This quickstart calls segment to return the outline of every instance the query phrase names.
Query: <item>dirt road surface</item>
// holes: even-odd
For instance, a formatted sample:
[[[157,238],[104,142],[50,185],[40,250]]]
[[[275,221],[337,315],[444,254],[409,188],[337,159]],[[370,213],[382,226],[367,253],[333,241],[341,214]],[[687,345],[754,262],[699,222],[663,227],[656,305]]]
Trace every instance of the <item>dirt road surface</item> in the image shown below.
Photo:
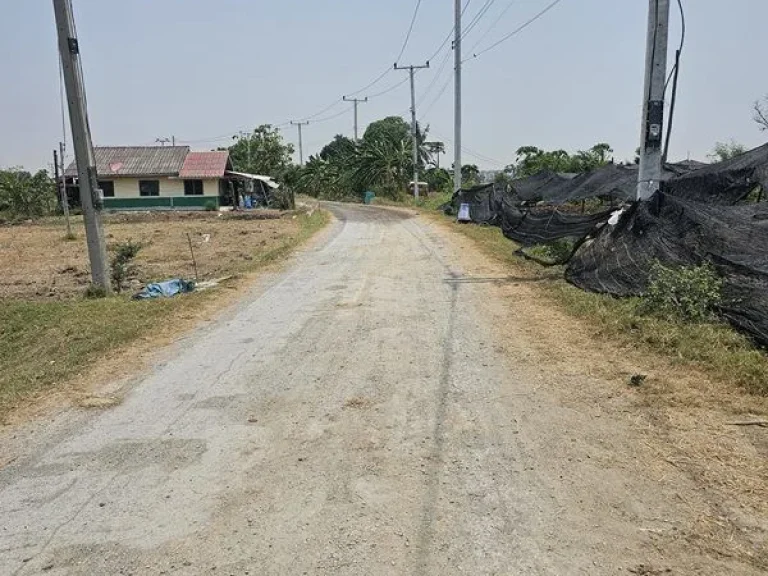
[[[536,330],[522,311],[510,317],[492,297],[493,279],[464,273],[465,256],[438,227],[405,213],[374,208],[335,205],[336,221],[283,271],[264,280],[234,310],[172,346],[148,373],[138,378],[121,404],[102,411],[68,410],[49,419],[15,428],[2,439],[10,460],[0,471],[0,574],[198,574],[471,575],[760,574],[761,570],[738,555],[714,554],[691,537],[702,497],[692,479],[672,465],[660,477],[649,464],[653,446],[643,444],[642,427],[618,400],[597,405],[557,391],[593,387],[600,374],[587,369],[551,366],[536,345]]]

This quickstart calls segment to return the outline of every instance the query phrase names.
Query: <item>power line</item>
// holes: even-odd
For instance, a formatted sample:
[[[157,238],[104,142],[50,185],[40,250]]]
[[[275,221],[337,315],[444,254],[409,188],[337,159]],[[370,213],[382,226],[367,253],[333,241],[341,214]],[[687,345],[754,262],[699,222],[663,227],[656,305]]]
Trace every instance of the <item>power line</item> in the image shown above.
[[[395,60],[396,64],[403,55],[406,49],[413,31],[420,7],[423,0],[417,0],[413,15],[404,41],[400,51]]]
[[[434,59],[442,50],[444,46],[448,43],[454,34],[455,28],[455,24],[449,32],[443,41],[435,51],[428,59],[430,61]],[[461,12],[462,17],[469,6],[471,0],[467,0]]]
[[[511,8],[516,4],[517,0],[511,0],[494,21],[483,33],[477,41],[470,50],[470,52],[474,51],[477,47],[496,26]]]
[[[406,49],[410,40],[415,24],[421,4],[422,0],[417,0],[413,15],[406,35],[397,57],[395,58],[395,62],[399,61]],[[363,87],[355,91],[347,93],[347,96],[355,96],[366,91],[381,81],[385,77],[392,72],[392,68],[389,65],[385,70],[372,81]]]
[[[464,39],[469,33],[479,22],[482,18],[487,12],[496,0],[486,0],[485,4],[481,8],[475,16],[470,22],[468,26],[462,31],[461,38]]]
[[[507,164],[496,159],[491,158],[482,154],[467,148],[465,146],[461,146],[461,150],[471,156],[475,158],[489,163],[498,166],[506,166]],[[432,130],[433,134],[442,140],[447,142],[453,145],[454,141]]]
[[[520,26],[497,41],[479,52],[475,53],[469,58],[464,61],[475,59],[500,45],[501,44],[515,36],[542,17],[562,1],[563,0],[554,0],[540,12]]]
[[[428,114],[441,98],[446,91],[452,80],[452,76],[449,76],[439,92],[435,98],[430,103],[422,114],[422,122]]]
[[[423,104],[433,87],[437,84],[438,80],[441,76],[451,56],[451,52],[449,50],[446,54],[444,58],[438,67],[438,69],[433,78],[431,82],[422,94],[419,103],[419,105]]]
[[[371,99],[379,97],[389,93],[393,91],[397,88],[408,82],[408,77],[398,82],[392,86],[382,91],[369,96],[369,99]]]
[[[344,101],[341,99],[337,99],[314,114],[300,118],[300,122],[314,120],[313,123],[324,122],[338,117],[345,113],[346,110],[330,116],[317,119],[338,106]],[[423,0],[417,0],[415,8],[404,40],[397,57],[396,61],[400,59],[404,53],[410,41],[422,1]],[[353,97],[373,87],[386,77],[393,70],[389,65],[387,68],[369,83],[357,90],[345,93],[349,97]],[[203,143],[219,141],[229,137],[229,135],[223,135],[212,138],[183,141],[185,143]],[[368,97],[370,99],[384,95],[394,90],[398,87],[407,82],[407,77],[405,80],[394,85],[389,88]],[[274,127],[287,126],[291,122],[286,122]],[[467,0],[467,7],[468,5],[471,0]]]

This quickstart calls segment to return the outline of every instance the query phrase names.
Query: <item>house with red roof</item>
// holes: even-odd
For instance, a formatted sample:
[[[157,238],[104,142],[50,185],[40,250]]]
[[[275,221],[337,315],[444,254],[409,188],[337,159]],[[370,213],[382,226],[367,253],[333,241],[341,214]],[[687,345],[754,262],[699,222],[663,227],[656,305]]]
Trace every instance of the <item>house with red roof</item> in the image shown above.
[[[121,210],[140,209],[217,209],[221,206],[232,202],[233,194],[231,179],[228,174],[232,169],[228,151],[192,152],[188,146],[142,146],[138,147],[95,147],[94,151],[99,182],[105,208]],[[77,168],[73,162],[64,173],[73,196],[77,198],[76,184]]]

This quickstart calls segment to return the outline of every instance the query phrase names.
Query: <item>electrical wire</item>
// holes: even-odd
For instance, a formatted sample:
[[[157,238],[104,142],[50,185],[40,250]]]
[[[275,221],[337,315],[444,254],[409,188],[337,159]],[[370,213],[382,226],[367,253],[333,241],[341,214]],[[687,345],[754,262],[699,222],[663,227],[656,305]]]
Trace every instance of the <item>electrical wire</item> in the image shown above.
[[[332,120],[348,113],[350,109],[345,109],[341,111],[330,116],[329,116],[312,121],[311,124],[316,124],[321,123]]]
[[[673,81],[671,101],[666,133],[664,149],[662,155],[662,163],[665,164],[667,160],[670,145],[674,116],[676,105],[678,83],[680,67],[680,61],[685,43],[686,27],[685,11],[681,0],[677,0],[680,11],[681,23],[681,38],[680,45],[675,56],[675,64],[673,70]],[[664,93],[666,97],[667,87],[669,83],[669,78],[665,84]]]
[[[511,8],[516,4],[517,0],[511,0],[494,21],[483,33],[474,45],[470,48],[469,52],[474,52],[478,45],[480,45],[485,38],[496,26]]]
[[[504,42],[515,36],[542,17],[560,3],[563,0],[554,0],[545,8],[523,24],[494,43],[479,52],[475,53],[470,57],[464,60],[463,62],[478,58],[480,56],[492,50]]]
[[[451,55],[450,51],[446,53],[446,54],[440,65],[439,65],[435,74],[431,82],[423,92],[418,102],[417,103],[417,107],[420,107],[427,98],[432,89],[437,83],[438,79],[441,77],[444,70],[447,65]]]
[[[461,150],[470,156],[475,158],[489,163],[493,165],[503,167],[507,164],[496,159],[494,159],[462,146],[461,145]],[[442,140],[447,142],[453,145],[453,140],[442,135],[438,133],[432,129],[431,132],[436,136]]]
[[[434,59],[442,50],[445,46],[450,41],[454,34],[456,26],[454,24],[448,34],[440,45],[428,59],[430,61]],[[471,0],[467,0],[461,12],[461,16],[463,16],[470,4]]]
[[[686,21],[684,8],[681,0],[677,0],[680,12],[681,22],[681,38],[679,47],[677,51],[678,57],[682,54],[684,47],[685,43],[686,31]],[[676,60],[676,63],[669,75],[665,83],[665,94],[667,89],[670,82],[673,78],[677,72],[678,64]]]
[[[406,76],[406,77],[392,86],[384,90],[377,93],[373,94],[368,97],[369,100],[380,97],[393,91],[407,82],[410,78]]]
[[[462,30],[461,39],[463,40],[479,22],[487,12],[496,0],[486,0],[485,4],[481,8],[466,27]]]
[[[449,76],[447,80],[442,87],[434,99],[430,103],[422,113],[422,122],[432,109],[440,100],[443,95],[446,91],[452,80],[452,77]]]
[[[300,118],[301,122],[313,120],[313,123],[325,122],[340,116],[348,111],[346,109],[330,116],[322,116],[343,103],[343,99],[337,99],[314,114]],[[412,36],[415,25],[422,2],[422,0],[417,0],[411,20],[405,37],[395,61],[399,60],[405,52]],[[393,68],[389,66],[370,82],[361,88],[355,91],[346,93],[348,97],[357,95],[368,90],[383,80],[388,74],[392,72]],[[368,96],[368,99],[376,98],[393,91],[409,80],[406,77],[404,80],[378,93]],[[212,138],[183,141],[178,142],[191,143],[199,143],[214,142],[226,139],[232,137],[227,135]],[[438,52],[441,51],[448,39],[439,47]],[[465,11],[471,0],[467,0],[464,9]],[[281,125],[287,125],[287,122]]]
[[[419,11],[422,1],[423,0],[417,0],[417,1],[408,31],[400,51],[398,55],[395,59],[396,64],[400,59],[403,55],[406,49],[412,34]]]

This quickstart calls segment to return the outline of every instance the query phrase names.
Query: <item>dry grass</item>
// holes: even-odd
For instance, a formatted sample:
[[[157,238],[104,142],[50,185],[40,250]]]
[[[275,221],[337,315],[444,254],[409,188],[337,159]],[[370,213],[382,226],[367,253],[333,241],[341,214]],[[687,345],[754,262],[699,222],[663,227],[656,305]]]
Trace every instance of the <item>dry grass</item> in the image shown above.
[[[193,278],[194,272],[187,235],[191,238],[200,279],[213,278],[248,270],[258,256],[278,248],[289,238],[300,233],[301,223],[292,212],[280,219],[243,220],[208,212],[190,213],[155,212],[112,215],[106,218],[105,225],[108,247],[129,240],[143,244],[135,263],[140,267],[136,284],[177,276]],[[70,299],[81,295],[90,281],[82,220],[73,227],[77,240],[66,241],[60,220],[48,220],[38,224],[0,227],[0,298],[51,300]]]
[[[748,339],[725,324],[712,323],[694,324],[669,320],[640,314],[637,309],[638,299],[618,299],[610,296],[585,292],[565,282],[562,267],[543,268],[515,255],[518,245],[504,237],[499,228],[466,224],[449,223],[449,219],[436,215],[431,215],[455,230],[473,239],[485,253],[513,267],[517,274],[522,273],[530,279],[543,280],[537,283],[544,293],[574,316],[588,321],[595,327],[596,335],[627,345],[639,345],[672,358],[674,362],[681,363],[701,369],[719,381],[739,386],[751,393],[768,396],[768,355],[753,346]]]
[[[89,300],[79,297],[88,281],[61,269],[85,269],[84,242],[64,242],[60,228],[45,224],[0,228],[0,274],[4,281],[0,305],[0,418],[29,398],[91,370],[97,361],[160,333],[176,333],[184,327],[191,328],[200,310],[214,310],[228,301],[219,290],[211,290],[166,300],[136,302],[125,296]],[[247,273],[284,257],[328,222],[327,213],[316,211],[312,214],[273,220],[243,221],[209,217],[185,217],[176,214],[156,215],[136,221],[107,222],[107,231],[113,242],[130,238],[148,243],[137,260],[145,279],[164,278],[180,275],[192,277],[186,233],[194,234],[198,266],[203,278]]]
[[[768,414],[768,396],[748,393],[764,374],[766,357],[727,327],[715,325],[687,326],[649,318],[647,324],[631,325],[635,314],[632,302],[582,292],[562,281],[562,269],[544,270],[513,255],[514,245],[493,228],[450,223],[447,218],[431,215],[438,223],[455,233],[466,273],[480,277],[509,277],[492,286],[496,308],[495,344],[515,362],[535,367],[534,376],[546,366],[546,377],[537,382],[573,410],[616,419],[633,432],[617,431],[618,442],[602,455],[607,466],[638,468],[638,473],[651,478],[661,489],[676,494],[683,504],[673,529],[665,525],[652,534],[653,544],[671,558],[684,558],[690,550],[698,550],[715,559],[736,558],[760,571],[768,570],[768,481],[768,435],[763,427],[730,425],[733,421],[765,419]],[[640,387],[629,386],[630,376],[640,373],[648,375]],[[700,573],[693,565],[688,573]]]

